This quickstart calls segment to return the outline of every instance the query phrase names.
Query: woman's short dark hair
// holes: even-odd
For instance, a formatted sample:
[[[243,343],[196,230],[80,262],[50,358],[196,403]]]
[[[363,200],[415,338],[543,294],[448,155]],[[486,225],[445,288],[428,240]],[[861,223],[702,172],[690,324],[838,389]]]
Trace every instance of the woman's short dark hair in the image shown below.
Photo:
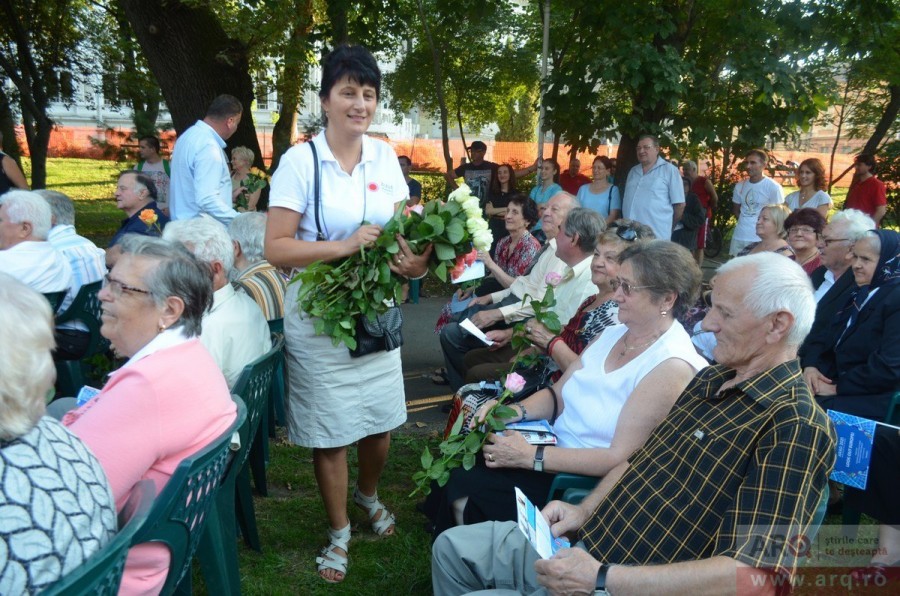
[[[602,163],[606,169],[610,171],[614,168],[614,164],[610,158],[606,156],[598,155],[600,156],[595,157],[592,164],[596,164],[598,161]]]
[[[380,98],[381,80],[381,73],[375,58],[364,46],[343,44],[338,46],[322,59],[322,75],[319,95],[321,99],[326,99],[335,85],[344,77],[360,85],[367,85],[373,87],[376,91],[376,96]]]
[[[504,167],[508,169],[510,175],[508,185],[510,192],[515,192],[517,182],[516,181],[515,169],[509,164],[505,163],[498,166],[497,170]],[[500,195],[501,189],[499,179],[496,173],[492,178],[491,182],[490,193],[494,195]]]
[[[529,229],[537,223],[538,219],[538,209],[534,200],[524,194],[518,193],[510,195],[508,203],[518,205],[522,212],[524,218],[528,225]]]
[[[184,302],[184,310],[180,318],[172,327],[184,327],[185,334],[191,337],[200,336],[202,328],[201,324],[204,314],[211,308],[213,296],[212,273],[207,265],[200,261],[180,243],[166,241],[161,239],[135,234],[128,234],[122,239],[121,246],[123,253],[154,260],[159,263],[157,267],[150,271],[145,282],[156,305],[162,307],[169,296],[179,297]]]
[[[672,291],[676,296],[672,311],[673,316],[676,320],[684,315],[697,299],[702,278],[702,273],[690,251],[675,243],[664,240],[654,240],[649,242],[634,243],[625,248],[618,256],[618,263],[629,262],[636,278],[634,281],[637,285],[652,286],[646,289],[659,300]]]
[[[155,136],[150,135],[146,135],[139,138],[139,142],[143,141],[144,142],[157,153],[160,153],[161,147],[159,139]]]
[[[792,226],[809,226],[815,230],[817,236],[821,234],[826,224],[826,220],[816,208],[802,208],[794,211],[786,218],[784,224],[785,230],[789,230]]]

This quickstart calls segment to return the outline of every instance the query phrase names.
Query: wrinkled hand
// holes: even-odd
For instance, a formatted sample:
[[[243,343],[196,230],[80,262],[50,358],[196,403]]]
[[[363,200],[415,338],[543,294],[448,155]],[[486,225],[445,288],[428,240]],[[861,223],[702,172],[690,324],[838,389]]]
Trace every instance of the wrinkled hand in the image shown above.
[[[547,349],[549,343],[555,335],[547,329],[543,324],[532,319],[525,324],[526,338],[533,344],[543,350]]]
[[[497,350],[508,345],[513,335],[513,329],[505,329],[503,330],[493,330],[489,331],[485,334],[487,338],[495,342],[492,346],[489,347],[490,350]]]
[[[498,402],[495,398],[487,401],[475,411],[470,422],[469,427],[471,430],[484,423],[488,411]]]
[[[518,431],[505,431],[501,433],[493,433],[488,436],[488,441],[483,448],[485,464],[488,468],[513,468],[532,469],[536,448],[528,443]]]
[[[580,548],[568,548],[559,551],[549,559],[535,561],[535,570],[537,574],[537,582],[546,588],[551,595],[593,594],[600,562],[595,559],[586,551]]]
[[[581,507],[563,502],[554,500],[547,504],[543,509],[541,513],[550,526],[552,535],[557,537],[574,532],[580,528],[585,522],[587,513]]]
[[[473,290],[468,290],[458,289],[455,294],[457,301],[462,301],[471,296]]]
[[[372,246],[380,234],[382,230],[381,226],[373,224],[367,224],[360,227],[345,241],[352,251],[357,251],[361,245],[367,247]]]
[[[813,394],[816,395],[832,395],[836,394],[836,387],[832,380],[824,375],[815,367],[807,367],[803,369],[803,376]]]
[[[477,253],[478,259],[482,260],[485,264],[487,266],[494,263],[494,262],[490,255],[489,251],[478,251]]]
[[[480,311],[474,314],[470,319],[475,326],[483,330],[504,319],[500,309],[489,309]]]
[[[399,251],[391,259],[388,264],[392,272],[402,277],[411,278],[419,277],[427,272],[428,261],[433,249],[433,245],[428,244],[420,256],[413,253],[405,239],[401,236],[397,234],[396,238],[399,246]]]
[[[492,304],[492,300],[490,295],[486,295],[484,296],[480,296],[476,297],[470,302],[469,306],[478,305],[488,305]]]

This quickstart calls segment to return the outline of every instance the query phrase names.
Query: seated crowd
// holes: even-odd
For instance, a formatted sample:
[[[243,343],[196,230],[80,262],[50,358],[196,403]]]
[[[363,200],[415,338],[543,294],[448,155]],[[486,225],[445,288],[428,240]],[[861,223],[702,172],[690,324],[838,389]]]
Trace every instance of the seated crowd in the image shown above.
[[[490,277],[475,292],[458,292],[442,313],[436,329],[445,365],[434,379],[463,395],[514,370],[529,381],[511,400],[511,422],[547,420],[558,442],[534,446],[515,430],[492,433],[471,470],[455,469],[422,505],[434,537],[431,581],[438,596],[485,590],[636,593],[744,590],[797,573],[798,557],[775,536],[814,533],[835,458],[836,436],[826,408],[883,422],[900,384],[900,278],[900,233],[880,228],[881,199],[851,193],[845,210],[832,213],[819,160],[805,160],[797,171],[800,190],[785,199],[764,174],[765,151],[747,153],[747,178],[734,188],[734,258],[719,267],[704,294],[699,262],[716,192],[691,161],[684,174],[660,155],[658,139],[644,135],[622,194],[610,180],[612,161],[597,157],[591,181],[570,164],[562,191],[558,164],[546,159],[531,198],[515,193],[513,168],[484,187],[504,191],[482,201],[494,229],[502,223],[504,237],[480,256]],[[4,372],[0,387],[0,465],[18,471],[3,487],[4,504],[19,503],[17,529],[3,537],[11,546],[18,531],[41,534],[50,554],[37,561],[27,545],[0,553],[0,593],[34,592],[54,583],[104,546],[116,532],[116,517],[139,480],[152,479],[159,495],[179,463],[229,430],[237,417],[231,391],[245,366],[271,349],[270,324],[288,317],[288,346],[298,371],[318,354],[331,372],[355,367],[389,387],[400,380],[399,353],[385,370],[332,354],[291,312],[294,297],[282,269],[349,254],[373,239],[374,224],[320,244],[284,182],[300,168],[273,179],[273,218],[256,210],[261,193],[249,178],[253,152],[234,150],[228,191],[243,210],[226,224],[207,216],[169,221],[168,206],[158,204],[157,182],[170,170],[158,157],[159,143],[147,141],[149,162],[120,174],[114,196],[125,217],[105,251],[77,233],[74,203],[62,192],[12,190],[0,196],[0,359]],[[900,434],[883,426],[876,434],[869,487],[845,492],[847,503],[879,520],[881,548],[860,578],[900,562],[900,511],[896,503]],[[90,399],[52,394],[54,361],[81,360],[91,333],[80,321],[54,325],[53,319],[70,309],[85,287],[100,282],[101,332],[121,364]],[[348,545],[346,441],[331,436],[310,442],[330,525],[330,544],[316,561],[323,580],[338,583],[346,574]],[[375,491],[391,435],[377,421],[357,439],[364,464],[354,498],[379,534],[392,535],[396,521]],[[121,586],[122,593],[158,593],[168,574],[170,552],[158,543],[131,548]],[[540,559],[516,526],[516,487],[541,509],[553,532],[572,543],[550,559]],[[578,506],[548,499],[549,489],[558,472],[596,477],[597,485]],[[34,458],[64,487],[52,510],[29,469]],[[425,262],[402,242],[392,272],[414,280]],[[562,324],[558,335],[536,318],[534,305],[553,289],[549,312]],[[461,325],[466,318],[494,342],[488,349]],[[875,162],[862,155],[857,161],[861,181],[871,179]],[[513,346],[516,330],[532,346],[520,354]],[[220,133],[237,125],[232,115],[210,128]],[[495,402],[489,399],[474,411],[475,426]],[[47,465],[43,449],[67,455]],[[752,548],[759,538],[770,548]]]

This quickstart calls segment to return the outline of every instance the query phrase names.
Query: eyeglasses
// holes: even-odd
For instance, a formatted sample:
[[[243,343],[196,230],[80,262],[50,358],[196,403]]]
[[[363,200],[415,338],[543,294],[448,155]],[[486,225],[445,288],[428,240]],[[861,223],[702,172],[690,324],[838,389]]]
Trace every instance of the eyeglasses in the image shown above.
[[[827,246],[831,244],[831,243],[838,242],[849,241],[849,238],[826,238],[822,237],[822,239],[823,243]]]
[[[806,226],[792,226],[788,231],[789,234],[815,234],[816,230],[810,227]]]
[[[112,294],[116,297],[121,297],[124,292],[143,294],[147,295],[151,295],[151,291],[127,285],[120,281],[113,278],[108,274],[104,277]]]
[[[631,296],[632,291],[651,288],[655,287],[650,285],[640,286],[631,285],[629,282],[624,281],[620,278],[610,279],[610,285],[614,292],[616,291],[621,287],[623,294],[627,297]]]

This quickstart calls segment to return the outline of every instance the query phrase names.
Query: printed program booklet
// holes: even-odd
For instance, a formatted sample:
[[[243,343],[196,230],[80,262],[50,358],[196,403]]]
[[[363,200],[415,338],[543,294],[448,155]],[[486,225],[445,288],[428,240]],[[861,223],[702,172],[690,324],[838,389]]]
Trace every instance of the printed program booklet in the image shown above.
[[[528,443],[534,445],[557,445],[557,438],[547,420],[530,420],[525,422],[509,423],[505,425],[507,429],[520,432]]]
[[[874,436],[877,423],[871,420],[844,413],[831,410],[827,410],[827,414],[832,420],[837,436],[836,461],[830,478],[836,482],[863,490],[866,486]]]
[[[545,559],[551,557],[559,550],[571,546],[565,537],[554,538],[551,533],[549,525],[540,512],[518,487],[515,487],[518,523],[520,529],[540,556]]]

